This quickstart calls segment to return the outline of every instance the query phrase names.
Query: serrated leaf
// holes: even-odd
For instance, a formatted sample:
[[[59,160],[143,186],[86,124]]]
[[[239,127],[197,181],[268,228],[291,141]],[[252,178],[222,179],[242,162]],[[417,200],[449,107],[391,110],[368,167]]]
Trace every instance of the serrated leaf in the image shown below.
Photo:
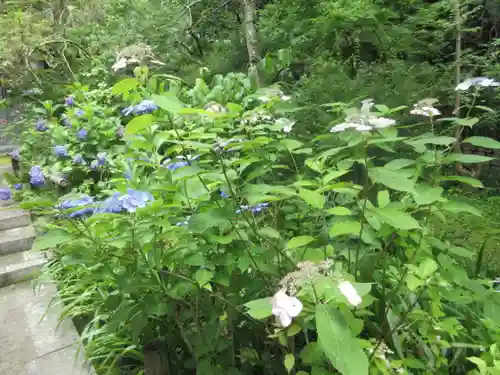
[[[135,88],[139,85],[139,81],[135,78],[127,78],[118,82],[112,87],[111,92],[114,95],[119,95],[127,93],[131,90]]]
[[[301,247],[306,245],[314,241],[315,239],[314,237],[308,236],[297,236],[288,241],[287,246],[286,244],[286,249],[291,249]]]
[[[312,206],[316,208],[323,208],[323,207],[325,203],[325,197],[321,194],[316,191],[314,191],[302,188],[299,188],[299,196],[307,203]]]
[[[338,216],[347,216],[352,215],[352,211],[351,211],[345,207],[339,206],[338,207],[334,207],[327,210],[328,215],[329,214],[332,214]]]
[[[291,353],[287,353],[284,360],[284,366],[288,373],[290,373],[293,368],[295,364],[295,358],[293,354]]]
[[[370,168],[369,173],[370,179],[375,182],[386,186],[394,190],[407,192],[412,191],[414,187],[414,183],[413,179],[409,178],[408,174],[401,171],[396,171],[388,169],[384,167],[380,167],[376,168]]]
[[[449,154],[445,159],[449,162],[457,162],[467,164],[478,163],[487,162],[492,160],[495,158],[479,155],[466,154],[452,153],[454,154]]]
[[[440,187],[434,187],[422,184],[416,186],[414,192],[413,190],[412,194],[416,204],[420,206],[423,205],[428,205],[435,202],[445,200],[442,196],[443,189]]]
[[[149,127],[153,124],[154,118],[154,116],[150,114],[146,114],[144,115],[138,116],[133,118],[126,126],[125,131],[125,135],[132,135],[136,134],[140,132],[144,129]]]
[[[440,181],[456,181],[464,183],[477,188],[484,188],[484,186],[482,182],[481,181],[471,177],[465,176],[445,176],[440,178]]]
[[[472,214],[479,217],[483,217],[480,211],[474,207],[464,202],[449,201],[444,203],[440,206],[443,210],[454,213],[463,213],[463,212]]]
[[[336,223],[331,227],[329,231],[329,235],[330,237],[334,237],[342,235],[347,235],[349,234],[358,235],[358,237],[361,230],[361,224],[357,221],[347,220],[345,221],[341,221]]]
[[[408,230],[414,229],[418,229],[421,227],[416,220],[408,213],[398,209],[394,208],[389,208],[379,208],[373,211],[375,213],[386,223],[397,229]]]
[[[205,268],[201,268],[196,271],[195,275],[195,279],[201,287],[202,286],[203,286],[213,279],[214,275],[213,271],[209,270]]]
[[[321,304],[317,304],[316,309],[316,323],[318,335],[318,343],[329,360],[336,369],[344,375],[368,375],[369,364],[367,356],[358,341],[353,335],[349,327],[342,314],[337,310]]]
[[[53,229],[44,235],[38,237],[33,244],[31,250],[33,251],[37,251],[55,248],[56,246],[67,242],[75,239],[75,237],[69,233],[63,230],[59,229]]]
[[[474,137],[470,137],[463,140],[462,143],[467,143],[480,147],[494,149],[500,149],[500,142],[488,137],[476,136],[472,136]]]
[[[172,93],[166,93],[162,95],[153,95],[152,100],[156,105],[162,109],[174,114],[178,113],[184,106],[182,102]]]

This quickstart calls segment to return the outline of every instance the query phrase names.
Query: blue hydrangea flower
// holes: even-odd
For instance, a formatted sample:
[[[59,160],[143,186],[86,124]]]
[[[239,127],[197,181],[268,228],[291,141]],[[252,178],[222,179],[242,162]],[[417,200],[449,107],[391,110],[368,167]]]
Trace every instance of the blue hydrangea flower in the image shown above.
[[[249,211],[253,213],[253,214],[257,214],[269,206],[269,203],[259,203],[253,206],[251,205],[242,205],[241,204],[240,209],[236,210],[236,214],[239,214],[243,212],[244,211]]]
[[[19,183],[15,184],[14,185],[15,190],[20,191],[18,190],[22,190],[23,186],[23,184]]]
[[[78,154],[74,156],[72,160],[72,163],[76,165],[86,165],[86,163],[81,154]]]
[[[66,106],[70,106],[74,105],[74,97],[72,96],[70,96],[65,99],[65,104]]]
[[[170,158],[163,160],[162,165],[171,171],[184,167],[191,164],[192,161],[194,161],[200,157],[199,155],[197,156],[188,155],[187,157],[183,156],[177,156],[173,162]]]
[[[21,159],[20,153],[18,149],[13,150],[10,154],[10,155],[13,160],[20,161]]]
[[[114,195],[108,198],[103,202],[101,204],[100,208],[98,212],[111,213],[120,213],[123,209],[122,201],[120,199],[120,193],[115,191]]]
[[[140,115],[154,112],[158,107],[150,100],[143,100],[138,104],[131,106],[128,107],[122,110],[121,113],[123,116],[127,116],[131,114],[138,115]]]
[[[148,202],[152,202],[154,199],[150,192],[143,192],[132,189],[128,189],[127,194],[119,198],[121,200],[123,208],[129,212],[135,212],[137,208],[141,208],[145,207]]]
[[[86,129],[82,129],[77,132],[77,137],[81,140],[87,139],[86,138],[88,133]]]
[[[84,196],[78,199],[71,200],[67,200],[63,201],[57,205],[56,204],[56,208],[63,210],[64,209],[69,209],[87,205],[93,203],[93,198],[87,195]]]
[[[34,165],[31,169],[29,173],[30,177],[30,183],[34,186],[40,186],[44,185],[45,181],[45,177],[40,166]]]
[[[225,192],[221,190],[220,192],[220,196],[223,198],[228,198],[231,196]]]
[[[97,159],[99,167],[100,166],[104,165],[106,161],[107,153],[105,152],[99,152],[97,155]]]
[[[85,207],[83,208],[73,212],[68,215],[68,218],[73,218],[71,219],[77,218],[84,217],[82,216],[92,215],[96,212],[96,208],[92,207]]]
[[[54,153],[59,157],[66,157],[68,156],[68,152],[66,146],[62,145],[56,145],[54,148]]]
[[[66,114],[64,114],[61,116],[62,120],[61,121],[63,125],[69,128],[73,127],[72,126],[72,125],[69,119]]]
[[[75,111],[75,115],[78,117],[82,117],[85,113],[86,112],[82,109],[78,109]]]
[[[6,188],[0,188],[0,201],[7,201],[11,199],[12,194],[10,189]]]
[[[48,128],[46,124],[46,121],[42,119],[41,119],[36,122],[35,127],[37,131],[46,131]]]

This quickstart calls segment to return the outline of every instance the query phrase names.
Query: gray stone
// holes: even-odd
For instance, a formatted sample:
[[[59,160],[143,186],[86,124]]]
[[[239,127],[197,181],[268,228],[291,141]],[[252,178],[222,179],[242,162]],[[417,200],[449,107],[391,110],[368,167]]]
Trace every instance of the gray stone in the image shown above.
[[[24,252],[16,253],[0,256],[0,287],[4,287],[16,283],[32,279],[37,276],[40,270],[47,261],[47,259],[44,253],[26,251]]]
[[[78,341],[78,335],[71,321],[67,320],[58,321],[63,310],[57,295],[57,288],[52,284],[43,284],[38,288],[33,288],[30,283],[22,283],[0,289],[0,375],[89,375],[95,373],[90,365],[80,357],[76,356],[80,348]]]
[[[31,222],[29,213],[18,208],[12,207],[0,209],[0,231],[30,225]]]
[[[0,255],[23,251],[31,249],[33,243],[36,236],[36,234],[34,229],[32,225],[23,227],[9,229],[0,232]]]

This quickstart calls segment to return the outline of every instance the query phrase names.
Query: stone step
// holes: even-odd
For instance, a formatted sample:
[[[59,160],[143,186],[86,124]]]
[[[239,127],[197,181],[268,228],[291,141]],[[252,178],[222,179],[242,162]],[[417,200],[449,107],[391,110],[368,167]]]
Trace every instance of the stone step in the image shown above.
[[[14,253],[6,255],[0,256],[0,287],[2,287],[16,283],[33,279],[39,272],[41,268],[47,261],[47,259],[44,253],[39,252],[23,251],[25,252]]]
[[[0,255],[2,255],[30,250],[36,236],[35,230],[32,225],[0,231]]]
[[[6,230],[8,229],[17,228],[30,225],[31,222],[29,213],[17,207],[14,206],[10,207],[0,207],[0,231]]]

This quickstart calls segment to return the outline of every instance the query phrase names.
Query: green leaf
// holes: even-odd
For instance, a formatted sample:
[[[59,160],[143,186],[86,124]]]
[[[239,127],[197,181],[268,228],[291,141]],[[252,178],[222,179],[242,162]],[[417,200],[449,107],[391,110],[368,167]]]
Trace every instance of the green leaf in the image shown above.
[[[378,167],[376,168],[370,168],[369,173],[370,179],[375,182],[386,186],[394,190],[408,192],[413,190],[414,186],[414,182],[407,173],[403,173],[402,171],[396,171],[388,169],[384,167]]]
[[[474,257],[474,253],[470,250],[459,246],[452,246],[449,250],[449,252],[458,256],[463,257],[470,259],[471,259]]]
[[[395,170],[402,169],[414,164],[415,164],[415,161],[410,159],[395,159],[385,164],[384,168]]]
[[[471,177],[465,176],[445,176],[440,178],[440,181],[456,181],[464,183],[477,188],[484,188],[484,186],[482,182],[481,181]]]
[[[323,183],[326,184],[332,180],[336,179],[344,175],[350,171],[348,170],[341,170],[339,171],[333,171],[329,173],[323,177]]]
[[[417,274],[420,279],[424,280],[432,276],[438,269],[438,264],[434,260],[430,258],[427,258],[419,265],[418,269]]]
[[[360,222],[356,221],[349,220],[347,221],[341,221],[336,223],[330,228],[329,233],[330,237],[334,237],[336,236],[352,234],[360,236],[359,235],[359,234],[361,230],[361,226]]]
[[[381,191],[379,191],[377,197],[378,206],[381,208],[385,207],[386,206],[390,203],[390,196],[389,191],[385,190]]]
[[[125,135],[133,135],[138,133],[144,129],[150,127],[152,124],[154,120],[154,116],[150,114],[146,114],[144,115],[138,116],[132,119],[126,126],[125,131]]]
[[[213,279],[214,275],[213,271],[209,270],[205,268],[201,268],[196,271],[195,278],[196,282],[197,281],[200,286],[203,286]]]
[[[119,95],[127,93],[131,90],[135,88],[139,85],[139,81],[135,78],[127,78],[118,82],[113,86],[111,91],[113,95]]]
[[[301,247],[306,245],[314,241],[315,239],[314,237],[308,236],[298,236],[293,238],[289,241],[288,242],[286,246],[286,249],[291,249]]]
[[[152,95],[152,101],[158,106],[162,109],[174,114],[180,111],[184,106],[182,102],[177,98],[175,94],[171,93],[166,93],[162,95]]]
[[[449,201],[444,203],[440,206],[443,210],[454,213],[463,213],[463,212],[472,214],[479,217],[483,217],[480,211],[474,207],[464,202]]]
[[[327,210],[327,211],[328,214],[332,214],[338,216],[347,216],[352,215],[352,212],[348,209],[346,207],[338,206],[339,207],[334,207]]]
[[[32,246],[31,251],[37,251],[49,249],[56,247],[56,246],[75,239],[75,237],[69,233],[63,230],[59,229],[53,229],[44,235],[37,238]]]
[[[440,187],[433,187],[421,184],[416,186],[414,192],[413,190],[412,195],[417,205],[421,206],[422,205],[428,205],[435,202],[446,200],[442,196],[443,189]]]
[[[469,143],[475,146],[486,148],[495,149],[500,149],[500,142],[488,137],[477,136],[473,136],[473,137],[466,138],[466,139],[461,142],[464,143]]]
[[[405,142],[413,146],[418,146],[427,144],[440,145],[446,146],[455,142],[456,139],[454,137],[444,136],[432,136],[428,137],[421,137]]]
[[[387,208],[379,208],[373,211],[386,223],[397,229],[407,230],[414,229],[418,229],[421,227],[416,220],[408,213],[398,209],[385,207]]]
[[[453,153],[446,156],[445,160],[449,162],[457,162],[466,164],[469,163],[471,164],[474,163],[488,162],[489,161],[494,160],[494,158],[480,155],[465,154],[457,153]]]
[[[274,229],[275,228],[267,227],[263,227],[258,230],[258,234],[262,236],[267,238],[278,239],[280,236],[279,232]]]
[[[287,150],[291,151],[297,149],[302,146],[302,143],[299,141],[292,139],[284,139],[280,141],[280,145],[283,145]]]
[[[272,315],[272,309],[271,298],[264,298],[245,303],[244,306],[248,309],[247,313],[255,319],[263,319],[267,318]]]
[[[455,120],[455,123],[461,126],[466,126],[471,127],[478,123],[480,119],[476,118],[459,118]]]
[[[342,314],[337,310],[321,304],[317,304],[316,309],[316,323],[318,334],[318,341],[323,351],[334,367],[340,372],[345,375],[368,375],[369,364],[368,359],[358,340],[353,335],[349,327]]]
[[[287,353],[284,360],[284,365],[288,373],[290,373],[293,368],[295,364],[295,359],[294,354],[290,353]]]
[[[307,189],[299,188],[299,196],[307,203],[312,206],[316,208],[323,208],[324,204],[325,204],[325,200],[324,196],[316,191],[309,190]]]

